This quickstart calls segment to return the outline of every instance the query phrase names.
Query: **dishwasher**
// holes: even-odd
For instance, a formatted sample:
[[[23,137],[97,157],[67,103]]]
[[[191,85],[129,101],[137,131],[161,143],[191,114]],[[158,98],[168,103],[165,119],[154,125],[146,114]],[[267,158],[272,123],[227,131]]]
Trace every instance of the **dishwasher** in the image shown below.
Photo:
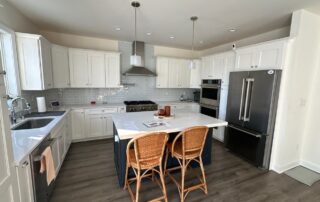
[[[45,149],[49,146],[50,146],[52,150],[52,147],[55,143],[57,139],[52,139],[49,134],[49,136],[44,139],[41,144],[36,147],[33,151],[30,156],[31,162],[31,169],[33,184],[33,190],[35,202],[49,202],[51,196],[55,185],[55,180],[50,183],[49,185],[47,184],[46,175],[46,171],[42,173],[40,173],[40,169],[41,163],[40,164],[41,159],[41,155]]]

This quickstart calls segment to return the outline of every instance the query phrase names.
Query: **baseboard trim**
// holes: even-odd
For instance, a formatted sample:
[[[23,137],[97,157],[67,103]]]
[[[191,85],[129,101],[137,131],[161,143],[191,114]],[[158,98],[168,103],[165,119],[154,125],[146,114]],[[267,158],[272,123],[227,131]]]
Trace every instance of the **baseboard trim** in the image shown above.
[[[300,163],[301,165],[302,166],[314,171],[320,173],[320,165],[315,164],[311,162],[302,160]]]
[[[282,173],[295,167],[300,165],[301,164],[297,161],[293,162],[291,162],[287,164],[283,165],[276,165],[272,166],[271,170],[272,170],[278,173],[278,174],[282,174]]]

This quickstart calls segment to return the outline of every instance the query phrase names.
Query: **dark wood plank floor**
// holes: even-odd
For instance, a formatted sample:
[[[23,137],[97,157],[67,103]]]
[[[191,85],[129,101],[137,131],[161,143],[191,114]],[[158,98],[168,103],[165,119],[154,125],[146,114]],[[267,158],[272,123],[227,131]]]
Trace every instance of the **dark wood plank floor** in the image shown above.
[[[214,141],[213,150],[213,163],[205,167],[208,185],[209,194],[207,196],[200,191],[191,192],[187,197],[187,201],[216,201],[235,202],[248,201],[252,202],[261,201],[290,202],[300,201],[307,202],[320,201],[320,182],[318,182],[311,187],[309,187],[296,181],[285,175],[280,175],[273,172],[264,172],[254,167],[230,153],[226,151],[220,143]],[[130,201],[129,193],[118,186],[113,160],[113,144],[107,140],[101,140],[88,142],[72,144],[68,154],[59,174],[51,202],[74,202],[113,201]],[[141,202],[160,193],[157,186],[151,182],[147,181],[142,183]],[[179,197],[177,189],[167,177],[167,189],[169,201],[179,201]]]

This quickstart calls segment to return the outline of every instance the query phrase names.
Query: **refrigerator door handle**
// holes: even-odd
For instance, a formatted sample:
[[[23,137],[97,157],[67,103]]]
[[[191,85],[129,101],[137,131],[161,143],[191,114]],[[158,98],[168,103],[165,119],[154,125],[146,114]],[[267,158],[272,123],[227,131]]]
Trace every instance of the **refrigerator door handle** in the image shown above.
[[[240,105],[239,116],[239,120],[242,120],[243,119],[242,114],[243,105],[244,91],[246,79],[244,78],[243,77],[242,88],[241,96]]]
[[[253,86],[254,79],[253,78],[249,78],[245,80],[248,84],[247,83],[246,96],[245,103],[244,116],[243,120],[246,122],[250,121],[249,103],[251,100],[251,95],[252,91],[251,82]]]
[[[250,132],[247,131],[234,126],[229,124],[230,125],[226,126],[234,129],[245,133],[255,137],[257,138],[261,138],[263,136],[261,135],[260,135]]]

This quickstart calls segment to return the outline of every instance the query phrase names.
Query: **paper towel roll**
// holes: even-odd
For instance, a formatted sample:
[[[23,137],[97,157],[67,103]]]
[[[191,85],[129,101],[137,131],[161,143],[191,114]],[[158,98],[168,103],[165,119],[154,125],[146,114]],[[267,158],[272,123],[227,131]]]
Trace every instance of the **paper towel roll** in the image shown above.
[[[45,97],[37,97],[36,100],[37,100],[37,104],[38,112],[46,112],[46,106]]]

